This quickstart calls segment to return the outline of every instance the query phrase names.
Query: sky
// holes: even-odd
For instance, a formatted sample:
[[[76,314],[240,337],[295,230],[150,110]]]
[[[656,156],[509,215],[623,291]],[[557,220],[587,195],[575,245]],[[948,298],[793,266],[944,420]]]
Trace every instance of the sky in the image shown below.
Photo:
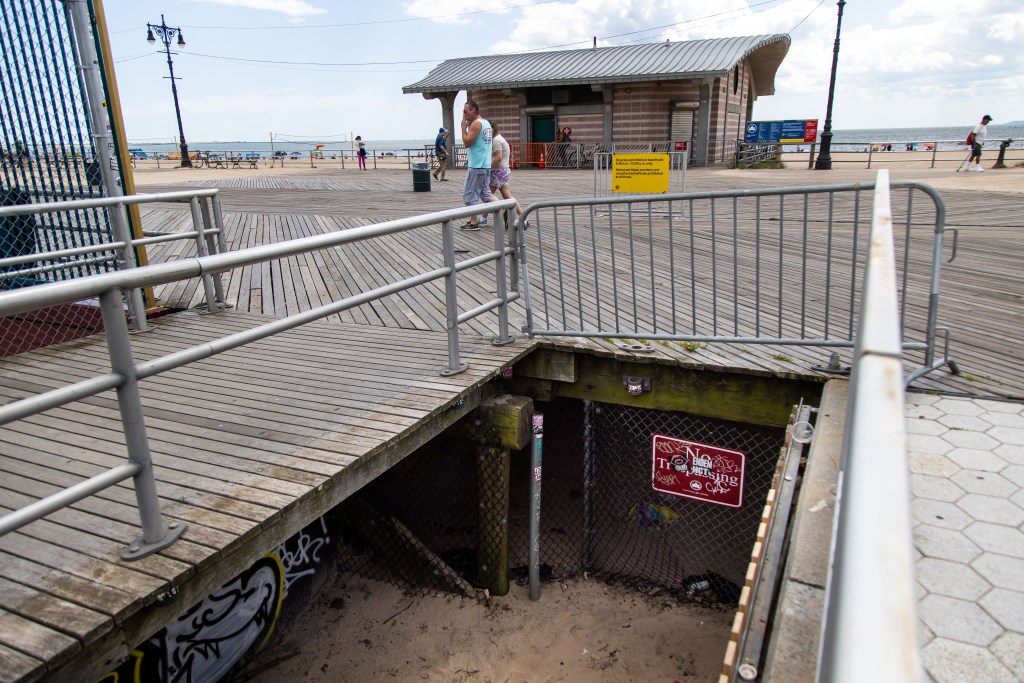
[[[477,0],[471,4],[452,0],[371,1],[330,0],[103,0],[127,132],[131,142],[171,142],[178,134],[162,43],[146,43],[146,23],[160,24],[162,12],[169,27],[180,28],[186,47],[171,46],[186,141],[191,142],[279,140],[338,140],[360,134],[364,140],[432,139],[441,123],[440,105],[417,94],[402,94],[402,87],[419,81],[444,60],[482,55],[591,47],[595,37],[600,46],[781,33],[790,34],[793,43],[776,77],[776,95],[759,98],[753,107],[755,120],[825,119],[838,13],[837,0]],[[1024,4],[1017,0],[848,0],[844,6],[832,122],[833,130],[973,125],[986,113],[998,123],[1024,119]]]

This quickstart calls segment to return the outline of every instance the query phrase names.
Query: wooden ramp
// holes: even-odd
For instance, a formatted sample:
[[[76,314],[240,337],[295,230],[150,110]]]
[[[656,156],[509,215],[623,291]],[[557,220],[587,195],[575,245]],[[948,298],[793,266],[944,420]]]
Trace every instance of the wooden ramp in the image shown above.
[[[133,563],[121,562],[118,552],[140,532],[130,481],[0,538],[0,681],[91,680],[127,655],[126,649],[146,639],[179,611],[201,599],[479,404],[485,383],[535,346],[528,339],[497,348],[484,339],[463,338],[462,355],[470,370],[450,378],[437,375],[447,362],[447,337],[438,333],[325,322],[312,324],[141,382],[148,433],[164,515],[189,524],[185,537],[165,551]],[[116,399],[110,392],[9,425],[0,431],[0,511],[8,512],[126,460]],[[0,399],[4,402],[91,376],[108,369],[104,338],[97,336],[5,359],[0,366]],[[268,322],[268,317],[236,312],[207,315],[191,312],[156,319],[153,332],[132,337],[137,362]],[[174,590],[178,598],[161,606]]]

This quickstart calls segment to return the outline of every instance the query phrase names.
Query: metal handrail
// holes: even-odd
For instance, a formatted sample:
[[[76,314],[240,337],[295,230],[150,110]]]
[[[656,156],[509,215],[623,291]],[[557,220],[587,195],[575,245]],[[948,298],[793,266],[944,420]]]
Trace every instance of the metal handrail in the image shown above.
[[[826,605],[817,680],[832,683],[844,682],[903,683],[924,680],[917,638],[918,621],[915,585],[909,469],[905,427],[905,404],[897,279],[887,170],[878,173],[875,191],[870,250],[865,277],[845,428],[834,519],[833,550],[826,589]]]
[[[445,281],[449,364],[440,374],[451,376],[469,368],[459,356],[459,324],[491,310],[498,310],[498,334],[491,343],[499,345],[515,341],[508,328],[508,304],[518,299],[519,266],[516,262],[521,233],[518,225],[510,220],[507,240],[503,227],[516,201],[512,199],[487,204],[486,213],[493,213],[494,249],[460,263],[455,262],[454,222],[480,213],[481,206],[459,208],[226,253],[205,254],[205,241],[201,229],[197,242],[201,254],[195,258],[8,291],[0,293],[0,318],[99,296],[111,365],[111,372],[22,399],[0,406],[0,426],[116,387],[128,454],[128,462],[0,518],[0,536],[132,476],[144,533],[120,553],[124,560],[137,560],[173,544],[186,528],[182,523],[165,524],[162,519],[138,386],[140,380],[396,293],[440,279]],[[412,277],[237,333],[136,364],[122,304],[122,290],[157,285],[193,277],[208,277],[230,269],[441,224],[444,266]],[[496,298],[460,315],[457,302],[457,273],[494,261],[497,294]],[[132,202],[160,201],[151,197],[126,197],[68,202],[75,209]],[[195,194],[181,196],[190,201],[195,225],[210,223],[206,207]],[[224,294],[217,286],[207,284],[207,299],[212,303]],[[218,228],[223,225],[215,193],[213,211]],[[57,205],[35,205],[45,211],[60,211]],[[21,215],[32,212],[31,207],[16,207]]]
[[[523,331],[532,336],[567,336],[706,343],[769,344],[853,348],[854,342],[856,264],[863,260],[863,247],[858,237],[860,194],[874,189],[872,183],[775,188],[545,201],[528,206],[522,218],[537,228],[528,234],[538,262],[539,287],[530,287],[530,272],[524,273],[527,321]],[[942,349],[936,349],[939,292],[947,229],[954,235],[949,261],[956,255],[956,231],[945,227],[945,207],[940,194],[928,185],[903,180],[889,186],[908,190],[906,225],[902,226],[904,243],[910,245],[912,193],[924,193],[934,206],[935,220],[930,242],[931,258],[923,339],[903,341],[903,350],[924,351],[924,363],[907,378],[908,383],[947,364],[955,373],[956,365]],[[825,276],[819,274],[824,320],[819,327],[807,314],[808,245],[814,244],[824,251]],[[840,252],[833,244],[835,197],[845,192],[853,198],[850,220],[854,227],[850,252]],[[755,250],[750,269],[750,291],[740,291],[737,244],[745,234]],[[825,204],[813,219],[824,224],[820,237],[810,233],[808,199],[819,195]],[[609,240],[611,253],[599,255],[579,246],[582,236],[596,244],[597,237]],[[782,273],[786,264],[805,281],[788,297]],[[846,281],[829,274],[834,261],[854,264]],[[702,257],[712,269],[701,273],[695,254],[698,241],[711,253]],[[698,288],[711,298],[710,312],[697,306]],[[539,315],[528,298],[536,291],[544,300]],[[714,251],[719,243],[733,250],[732,261]],[[900,292],[908,293],[908,270],[904,264]],[[695,223],[695,210],[707,211],[703,224]],[[761,246],[766,235],[778,240],[775,247]],[[589,307],[580,298],[583,290],[594,300]],[[724,276],[713,269],[720,260],[726,266]],[[801,202],[782,203],[787,196],[805,199]],[[901,314],[906,313],[909,296],[903,296]],[[767,263],[774,261],[778,272],[769,274]],[[737,205],[740,200],[746,201],[742,218]],[[608,260],[604,269],[589,265]],[[768,215],[769,200],[775,213]]]

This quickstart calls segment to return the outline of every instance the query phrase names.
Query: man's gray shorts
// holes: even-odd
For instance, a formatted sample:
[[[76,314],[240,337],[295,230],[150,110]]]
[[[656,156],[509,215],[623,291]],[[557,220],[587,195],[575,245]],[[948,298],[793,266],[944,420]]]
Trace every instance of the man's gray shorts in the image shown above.
[[[492,196],[489,186],[489,176],[490,170],[486,168],[469,168],[466,179],[464,189],[464,204],[470,206],[480,202],[486,202],[490,200]]]

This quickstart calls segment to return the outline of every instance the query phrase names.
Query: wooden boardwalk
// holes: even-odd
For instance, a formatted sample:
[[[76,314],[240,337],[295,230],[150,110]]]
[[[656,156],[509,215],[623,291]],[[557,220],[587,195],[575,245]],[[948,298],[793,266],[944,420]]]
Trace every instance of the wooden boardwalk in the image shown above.
[[[0,538],[0,681],[33,680],[48,668],[55,680],[95,680],[102,662],[125,656],[125,647],[146,640],[176,610],[196,602],[478,405],[485,383],[532,348],[527,340],[498,348],[479,338],[465,338],[462,357],[471,365],[467,372],[447,379],[436,372],[447,364],[447,338],[442,334],[321,321],[147,380],[141,386],[150,443],[164,514],[189,525],[185,537],[163,552],[130,564],[119,561],[119,550],[139,533],[130,481]],[[126,459],[116,399],[108,393],[8,425],[0,442],[0,507],[5,513]],[[5,402],[93,375],[107,365],[104,339],[95,337],[5,359],[0,366],[0,395]],[[266,317],[228,311],[214,316],[186,313],[157,319],[154,332],[132,337],[137,360],[144,360],[266,322]],[[168,609],[151,608],[158,595],[176,586],[183,595]]]
[[[93,680],[187,605],[191,605],[474,408],[498,373],[541,344],[630,360],[653,359],[684,366],[759,375],[824,380],[812,365],[826,361],[827,352],[807,347],[655,344],[651,354],[633,354],[607,339],[518,340],[510,346],[492,347],[496,319],[486,315],[462,326],[462,352],[470,371],[447,379],[436,372],[448,362],[440,283],[397,295],[144,381],[140,386],[164,514],[190,525],[185,537],[167,550],[133,564],[119,561],[119,550],[139,533],[131,485],[120,485],[0,539],[0,681]],[[1018,195],[956,191],[945,193],[950,224],[962,228],[958,260],[945,267],[940,320],[953,329],[953,354],[966,374],[957,378],[941,370],[920,383],[925,389],[1024,398],[1022,275],[1018,265],[1023,228]],[[439,238],[435,230],[425,230],[226,273],[226,292],[235,309],[209,316],[192,310],[155,319],[153,332],[132,337],[136,361],[160,356],[440,265]],[[346,173],[334,176],[245,177],[220,181],[229,249],[255,246],[460,205],[461,174],[428,195],[411,193],[409,172]],[[117,403],[110,392],[12,424],[0,430],[0,511],[7,512],[125,460]],[[0,362],[0,401],[6,402],[103,372],[108,368],[103,339],[93,337],[8,358]],[[531,200],[590,194],[593,180],[587,172],[517,172],[516,193]],[[192,217],[180,207],[149,205],[142,210],[147,233],[187,230]],[[493,280],[482,270],[461,277],[460,306],[465,310],[493,298]],[[203,289],[195,280],[166,286],[158,292],[164,305],[191,310],[202,301]],[[492,238],[484,232],[455,235],[461,259],[480,253]],[[194,246],[182,241],[151,251],[152,262],[194,256]],[[693,173],[688,189],[723,188],[733,175]],[[519,301],[512,307],[513,325],[520,325],[525,311]],[[173,587],[182,595],[166,606],[159,597]],[[750,251],[740,251],[740,263],[750,264]],[[751,248],[746,235],[736,249]],[[607,269],[599,258],[590,268]]]
[[[1024,249],[1024,217],[1019,210],[1020,194],[974,190],[946,190],[947,225],[961,231],[956,261],[943,264],[938,321],[950,328],[952,355],[962,370],[960,377],[941,370],[914,384],[920,389],[1024,399],[1024,270],[1016,266]],[[452,182],[434,184],[432,193],[412,193],[407,171],[337,172],[325,177],[312,170],[308,176],[254,177],[188,181],[183,187],[220,186],[230,249],[346,228],[460,205],[462,174],[451,172]],[[328,255],[254,267],[230,274],[227,299],[241,309],[277,315],[309,308],[351,291],[404,277],[414,268],[441,264],[437,233],[426,230],[374,243],[336,250]],[[351,311],[343,320],[414,329],[444,330],[439,285]],[[514,175],[516,193],[529,201],[593,195],[593,176],[587,171],[521,171]],[[686,189],[696,191],[778,186],[780,177],[790,185],[822,181],[813,172],[759,173],[691,171]],[[918,302],[926,301],[931,254],[928,240],[934,215],[918,193],[914,205],[916,249],[910,254],[911,292]],[[144,209],[144,225],[163,231],[183,230],[191,218],[178,207]],[[196,280],[159,291],[162,304],[177,308],[193,307],[203,302],[203,291]],[[747,292],[753,291],[753,238],[747,230],[738,248],[739,273]],[[478,275],[461,294],[467,307],[490,298],[494,286]],[[811,270],[823,271],[824,223],[811,224]],[[456,246],[467,258],[491,243],[489,234],[456,234]],[[849,169],[826,177],[831,184],[874,180],[874,172]],[[908,312],[908,337],[921,339],[926,304]],[[170,253],[153,252],[154,262],[194,254],[194,246],[179,242]],[[799,373],[828,360],[826,351],[795,352],[807,359]],[[468,329],[479,334],[494,334],[493,320],[486,318],[469,323]],[[863,232],[870,221],[870,195],[865,194],[860,211]],[[529,242],[533,283],[540,279],[536,246]],[[668,345],[657,350],[685,361],[694,355]],[[800,281],[790,281],[785,289],[791,303],[799,298]],[[517,328],[526,317],[520,302],[511,308]],[[717,344],[712,352],[732,357],[736,351]],[[848,238],[850,226],[837,225],[837,237]],[[895,192],[893,204],[906,202],[903,192]],[[908,359],[919,362],[923,354],[909,354]],[[709,292],[705,288],[703,306],[708,307]],[[793,349],[774,353],[794,357]],[[533,301],[543,315],[543,301]],[[815,313],[822,327],[824,312]],[[828,208],[819,201],[822,216]],[[840,353],[848,363],[849,351]]]

